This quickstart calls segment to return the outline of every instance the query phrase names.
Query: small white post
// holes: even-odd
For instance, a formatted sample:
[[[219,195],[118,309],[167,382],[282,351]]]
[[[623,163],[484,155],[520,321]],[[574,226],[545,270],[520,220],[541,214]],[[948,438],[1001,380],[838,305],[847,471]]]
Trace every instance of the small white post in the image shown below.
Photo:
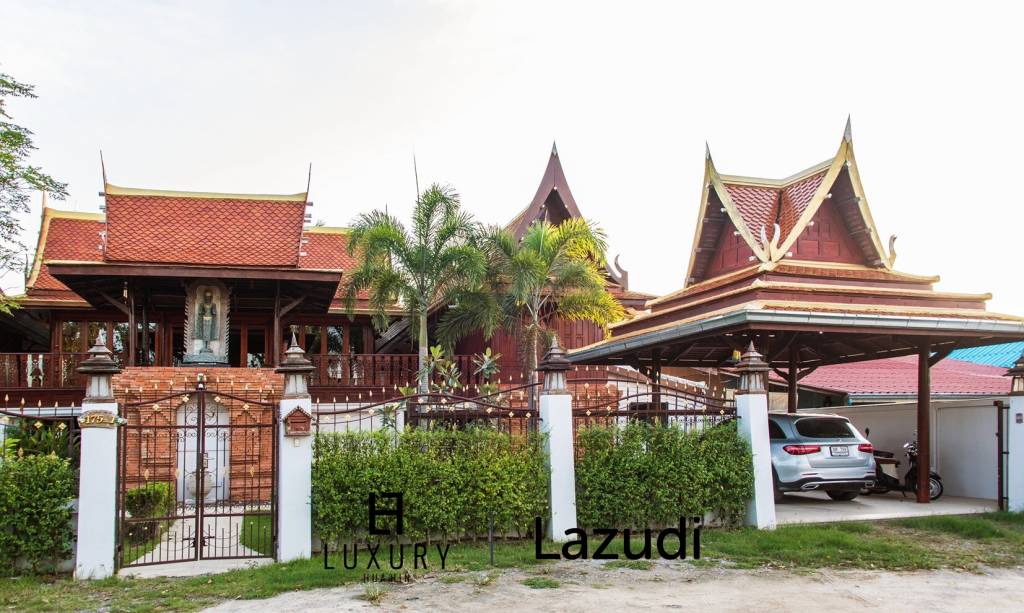
[[[116,486],[118,439],[117,435],[118,407],[112,393],[111,378],[120,370],[112,360],[110,352],[98,337],[96,343],[89,351],[90,357],[81,363],[78,372],[87,376],[87,388],[79,422],[81,427],[79,497],[76,555],[74,577],[79,580],[100,579],[112,576],[115,570],[116,530]]]
[[[545,443],[550,474],[550,519],[548,525],[548,539],[557,542],[564,542],[570,539],[564,532],[577,526],[572,405],[572,397],[566,387],[566,373],[571,367],[556,337],[537,370],[543,375],[543,386],[540,401],[541,432],[546,435]]]
[[[1006,374],[1012,378],[1009,402],[1009,413],[1005,435],[1007,455],[1005,467],[1007,506],[1008,510],[1018,512],[1024,511],[1024,356],[1022,356]]]
[[[285,358],[276,370],[285,376],[285,390],[280,405],[280,423],[278,431],[278,453],[277,476],[278,489],[277,510],[277,562],[311,558],[312,541],[311,492],[312,442],[312,402],[308,390],[308,375],[314,368],[299,346],[293,333],[290,347],[285,353]]]
[[[740,374],[739,388],[736,393],[736,406],[739,435],[750,443],[753,458],[754,496],[747,504],[746,524],[762,529],[775,529],[776,523],[770,443],[768,428],[768,397],[765,382],[768,366],[764,361],[751,342],[746,351],[742,356],[737,369]]]

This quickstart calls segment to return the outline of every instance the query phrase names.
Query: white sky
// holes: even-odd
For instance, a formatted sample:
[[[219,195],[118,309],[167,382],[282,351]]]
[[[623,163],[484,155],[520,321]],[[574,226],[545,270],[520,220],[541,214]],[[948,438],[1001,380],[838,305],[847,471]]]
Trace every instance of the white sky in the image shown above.
[[[411,157],[417,155],[421,182],[446,181],[460,190],[465,205],[486,222],[504,222],[531,200],[554,138],[581,212],[606,228],[635,289],[661,294],[682,286],[698,207],[706,139],[721,173],[781,178],[834,155],[846,117],[851,113],[858,164],[882,239],[899,234],[897,269],[942,276],[941,289],[994,292],[991,309],[1024,315],[1021,249],[1024,215],[1017,180],[1022,160],[1022,8],[977,2],[945,6],[936,2],[752,3],[652,4],[641,2],[328,2],[230,3],[5,1],[0,8],[0,70],[37,86],[38,100],[11,103],[14,120],[36,132],[37,164],[70,184],[71,198],[57,207],[97,211],[102,184],[97,150],[104,150],[110,182],[125,186],[204,191],[295,193],[305,189],[307,166],[312,161],[313,216],[332,225],[345,225],[359,212],[385,206],[406,217],[415,194]],[[26,221],[25,243],[35,246],[39,201]],[[20,289],[20,278],[8,275],[1,284],[9,293]]]

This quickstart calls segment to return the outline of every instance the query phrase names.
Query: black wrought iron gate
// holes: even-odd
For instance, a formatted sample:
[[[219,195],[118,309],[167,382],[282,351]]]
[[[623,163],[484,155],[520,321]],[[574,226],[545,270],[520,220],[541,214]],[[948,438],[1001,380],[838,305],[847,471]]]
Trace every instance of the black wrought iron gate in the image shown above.
[[[207,390],[201,381],[194,389],[168,392],[138,390],[120,399],[125,423],[120,426],[119,439],[117,564],[124,567],[208,559],[274,557],[276,549],[277,461],[277,402],[262,392]]]

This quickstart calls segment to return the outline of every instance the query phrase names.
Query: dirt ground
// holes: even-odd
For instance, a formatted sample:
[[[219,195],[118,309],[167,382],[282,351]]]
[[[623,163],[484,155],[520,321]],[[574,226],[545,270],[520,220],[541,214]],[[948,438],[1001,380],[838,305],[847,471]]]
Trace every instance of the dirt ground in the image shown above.
[[[992,570],[977,574],[951,571],[895,572],[824,570],[801,574],[780,570],[737,570],[695,567],[685,562],[658,561],[652,569],[607,568],[601,561],[571,561],[525,570],[433,574],[409,584],[385,584],[387,592],[376,605],[365,600],[366,585],[283,594],[264,601],[229,601],[207,611],[230,612],[267,611],[313,613],[323,611],[490,611],[494,612],[529,611],[589,612],[619,608],[646,610],[701,608],[714,611],[803,611],[811,608],[832,613],[870,609],[890,611],[1024,611],[1024,568]],[[522,584],[523,580],[557,582],[557,587],[538,589]]]

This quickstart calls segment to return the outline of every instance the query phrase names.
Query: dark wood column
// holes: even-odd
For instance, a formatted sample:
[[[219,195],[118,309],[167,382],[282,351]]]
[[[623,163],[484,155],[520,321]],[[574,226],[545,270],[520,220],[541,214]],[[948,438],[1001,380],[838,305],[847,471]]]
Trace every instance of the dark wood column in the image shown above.
[[[275,294],[273,320],[272,341],[272,350],[268,356],[270,362],[270,366],[276,366],[279,362],[281,338],[280,320],[281,316],[280,312],[281,308],[280,295],[280,282],[275,282]]]
[[[128,336],[128,366],[136,366],[137,344],[138,333],[136,324],[135,297],[134,289],[130,281],[127,287],[128,327],[129,329]]]
[[[794,343],[789,350],[789,362],[787,376],[787,384],[788,400],[787,407],[788,413],[796,413],[798,405],[798,380],[799,358],[799,347]]]
[[[930,433],[930,351],[931,347],[929,343],[924,343],[919,346],[918,361],[918,374],[917,437],[918,441],[917,488],[916,498],[918,503],[929,503],[930,449],[931,438]]]

